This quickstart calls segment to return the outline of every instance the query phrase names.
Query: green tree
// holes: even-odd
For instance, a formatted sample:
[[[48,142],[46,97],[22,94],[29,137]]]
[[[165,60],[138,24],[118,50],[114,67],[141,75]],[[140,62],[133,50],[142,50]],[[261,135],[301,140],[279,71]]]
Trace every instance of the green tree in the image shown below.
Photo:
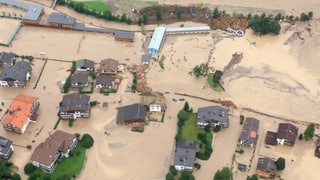
[[[174,176],[175,177],[171,172],[170,173],[169,171],[166,175],[166,180],[175,180]]]
[[[248,175],[247,180],[258,180],[258,175],[254,174],[255,175],[249,176]]]
[[[194,180],[195,179],[193,175],[192,176],[191,172],[185,171],[186,170],[182,171],[180,176],[179,179],[180,180]]]
[[[303,140],[303,135],[304,134],[300,133],[298,138],[299,140]]]
[[[307,14],[303,12],[303,13],[300,14],[300,20],[302,21],[306,21],[310,20],[310,18]]]
[[[197,77],[195,78],[199,78],[201,76],[205,76],[203,77],[207,76],[208,73],[210,68],[209,67],[208,63],[203,63],[199,65],[197,65],[193,68],[192,73]]]
[[[176,15],[177,13],[177,18],[181,18],[182,14],[182,10],[180,9],[178,9]]]
[[[220,79],[221,81],[221,77],[223,74],[223,72],[219,70],[216,70],[213,76],[213,82],[215,83],[219,83]]]
[[[309,19],[312,19],[313,17],[313,12],[311,10],[309,13],[308,11],[308,15]]]
[[[184,106],[183,110],[189,112],[190,110],[189,104],[187,100],[184,105]]]
[[[120,18],[120,22],[125,22],[127,18],[126,14],[124,13],[123,13]]]
[[[223,169],[221,171],[219,170],[215,173],[214,178],[214,180],[231,180],[232,178],[232,173],[231,169],[227,167],[223,167]]]
[[[161,10],[157,10],[156,12],[156,16],[158,21],[161,20],[162,20],[163,16],[163,11]]]
[[[177,173],[177,171],[173,165],[171,165],[169,169],[170,173],[171,173],[175,176]]]
[[[27,163],[24,168],[24,170],[25,174],[29,175],[33,173],[34,172],[36,168],[33,164],[29,163]]]
[[[217,7],[215,7],[213,11],[212,17],[215,18],[219,18],[221,15],[221,13]]]
[[[282,18],[282,14],[280,13],[278,13],[275,17],[274,19],[276,20],[280,20]]]
[[[81,139],[80,142],[81,146],[82,146],[88,149],[94,144],[94,140],[91,135],[87,134],[84,134]]]
[[[184,121],[188,119],[188,112],[187,112],[183,110],[181,110],[178,114],[178,118],[179,122],[180,120],[184,122]]]
[[[270,33],[273,34],[279,34],[281,27],[278,21],[273,20],[270,18],[269,18],[265,16],[267,15],[263,14],[259,17],[255,18],[249,23],[249,27],[256,33],[263,35]]]
[[[248,13],[247,18],[247,19],[251,19],[252,18],[252,14],[250,13]]]
[[[277,170],[281,170],[280,171],[285,169],[285,159],[281,157],[279,157],[276,162]]]
[[[15,173],[12,175],[12,180],[21,180],[21,178],[19,174]]]
[[[312,123],[308,125],[308,126],[304,132],[304,138],[307,140],[309,140],[313,138],[314,136],[315,128],[315,124]]]

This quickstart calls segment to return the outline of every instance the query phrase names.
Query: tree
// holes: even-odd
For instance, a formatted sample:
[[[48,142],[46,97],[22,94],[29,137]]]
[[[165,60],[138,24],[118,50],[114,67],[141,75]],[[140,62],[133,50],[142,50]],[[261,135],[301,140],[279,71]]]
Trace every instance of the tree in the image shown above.
[[[175,176],[177,173],[177,171],[173,165],[171,165],[169,169],[170,173],[171,173]]]
[[[223,167],[223,169],[221,171],[219,170],[215,173],[214,178],[214,180],[231,180],[232,178],[232,173],[231,169],[227,167]]]
[[[247,18],[247,19],[251,19],[252,18],[252,14],[250,13],[248,13]]]
[[[222,15],[221,14],[219,10],[216,6],[213,11],[212,17],[214,18],[218,18]]]
[[[313,12],[311,10],[309,13],[308,11],[308,15],[309,19],[312,19],[313,17]]]
[[[205,77],[208,73],[210,68],[209,67],[208,63],[203,63],[199,65],[197,65],[193,68],[192,72],[196,77],[197,78],[201,77],[199,76],[203,76]]]
[[[219,132],[221,130],[221,126],[220,125],[216,125],[213,130],[215,132]]]
[[[301,132],[298,138],[299,140],[303,140],[303,134]]]
[[[177,18],[181,18],[182,14],[182,10],[180,9],[178,9],[176,15],[177,13]]]
[[[175,176],[170,172],[169,171],[166,175],[166,180],[174,180],[175,178],[174,179]]]
[[[192,176],[191,172],[185,171],[185,170],[181,172],[181,177],[180,175],[179,180],[194,180],[195,179],[193,175]]]
[[[161,10],[157,10],[156,13],[157,20],[162,20],[163,16],[163,11]]]
[[[85,134],[81,137],[83,138],[80,140],[81,147],[82,146],[88,149],[94,144],[94,140],[91,135],[87,134]]]
[[[310,18],[307,14],[303,12],[303,13],[300,14],[300,20],[302,21],[306,21],[310,20]]]
[[[304,136],[305,140],[309,140],[313,138],[314,136],[315,126],[316,125],[312,123],[310,124],[309,124],[307,128],[304,132]]]
[[[217,84],[217,82],[218,84],[221,79],[222,74],[223,76],[223,72],[219,70],[216,70],[213,76],[213,82]]]
[[[24,168],[24,170],[25,174],[29,175],[33,173],[34,172],[36,168],[33,164],[29,163],[27,163]]]
[[[265,15],[266,14],[263,14],[259,17],[254,16],[254,20],[253,20],[249,23],[249,27],[256,33],[263,35],[270,33],[273,34],[279,34],[281,27],[278,21],[273,20]]]
[[[285,159],[281,157],[279,157],[276,162],[277,170],[281,170],[280,171],[285,169]]]
[[[280,20],[282,18],[282,14],[280,13],[278,13],[275,17],[274,19],[276,20]]]
[[[21,178],[19,174],[15,173],[12,175],[12,180],[21,180]]]
[[[190,108],[188,102],[186,101],[184,105],[184,106],[183,110],[189,112],[190,110]]]
[[[248,180],[258,180],[258,175],[255,174],[251,176],[252,177],[248,176],[247,179]]]

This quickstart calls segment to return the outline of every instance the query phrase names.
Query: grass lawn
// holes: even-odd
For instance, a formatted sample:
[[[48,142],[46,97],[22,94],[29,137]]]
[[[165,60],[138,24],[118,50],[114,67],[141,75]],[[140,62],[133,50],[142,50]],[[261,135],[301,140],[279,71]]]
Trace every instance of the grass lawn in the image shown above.
[[[189,114],[188,118],[185,122],[182,128],[182,137],[181,139],[187,140],[191,140],[199,142],[199,143],[203,145],[200,145],[200,152],[204,152],[205,146],[205,144],[201,142],[198,138],[198,133],[206,133],[207,135],[207,140],[211,145],[212,139],[212,133],[207,133],[204,128],[198,128],[196,124],[197,122],[197,114],[195,113],[187,113]]]
[[[95,0],[97,1],[89,1],[77,2],[79,3],[83,3],[85,7],[86,7],[92,10],[99,11],[104,11],[109,10],[109,5],[106,3],[100,0]]]
[[[38,178],[42,179],[45,177],[50,177],[51,180],[54,180],[70,178],[74,177],[80,173],[84,164],[85,159],[85,155],[86,149],[79,144],[78,144],[75,149],[71,152],[70,151],[70,156],[67,158],[62,159],[57,165],[55,170],[52,174],[48,174],[42,171],[42,170],[38,168],[29,176],[33,176],[33,174],[36,174],[36,177],[40,177]]]
[[[211,88],[212,87],[215,91],[219,92],[223,91],[222,90],[221,86],[218,84],[213,82],[213,74],[209,74],[207,80]]]

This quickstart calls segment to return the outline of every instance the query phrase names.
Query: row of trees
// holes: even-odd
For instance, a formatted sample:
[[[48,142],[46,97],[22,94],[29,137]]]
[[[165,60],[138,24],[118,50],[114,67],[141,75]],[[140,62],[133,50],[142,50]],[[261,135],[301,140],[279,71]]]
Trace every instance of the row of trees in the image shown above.
[[[102,11],[98,11],[94,9],[91,9],[87,8],[83,2],[75,2],[68,0],[58,0],[57,3],[57,4],[61,5],[65,5],[71,8],[80,13],[84,13],[83,14],[95,16],[96,18],[100,18],[105,19],[111,21],[123,22],[128,24],[132,24],[132,19],[130,18],[124,13],[121,15],[115,15],[109,10]]]
[[[263,14],[259,17],[254,19],[249,23],[249,27],[255,32],[262,35],[269,34],[269,33],[274,34],[279,34],[281,27],[279,23],[279,22],[274,19],[270,17],[268,17],[264,14]]]

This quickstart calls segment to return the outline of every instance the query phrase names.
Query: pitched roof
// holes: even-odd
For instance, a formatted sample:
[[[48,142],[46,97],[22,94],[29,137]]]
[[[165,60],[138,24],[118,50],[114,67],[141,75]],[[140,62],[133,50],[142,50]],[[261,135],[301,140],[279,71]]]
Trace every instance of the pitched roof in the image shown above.
[[[274,161],[272,159],[268,158],[264,157],[266,158],[260,158],[258,159],[257,168],[255,169],[260,170],[266,171],[264,170],[272,171],[276,171],[276,165]]]
[[[116,71],[118,70],[119,62],[120,61],[110,58],[102,60],[101,59],[100,68],[100,69],[107,72]]]
[[[115,31],[115,37],[117,38],[119,38],[124,39],[122,38],[127,39],[134,39],[134,34],[135,36],[134,32],[128,31],[122,31],[119,30]]]
[[[10,66],[14,64],[16,59],[15,54],[12,53],[2,52],[0,54],[0,67],[6,67]]]
[[[75,18],[65,15],[67,14],[52,12],[54,13],[49,14],[47,20],[50,23],[64,24],[73,25],[75,22],[76,21]]]
[[[31,71],[32,70],[31,65],[31,63],[24,61],[18,61],[20,62],[16,62],[15,65],[9,67],[4,69],[0,76],[0,80],[6,80],[10,79],[17,80],[21,82],[25,82],[26,81],[26,77],[27,73]]]
[[[80,84],[84,84],[88,83],[88,73],[74,73],[76,74],[72,74],[71,79],[71,84],[76,84],[76,83]]]
[[[137,103],[133,104],[121,107],[118,108],[117,121],[124,121],[137,120],[141,119],[145,120],[147,110],[145,106],[142,104]]]
[[[24,9],[28,12],[25,13],[24,19],[35,21],[39,19],[40,16],[42,11],[43,11],[43,7],[41,5],[35,4],[30,4],[14,0],[0,0],[0,3],[5,4],[6,4],[17,7]]]
[[[30,115],[31,114],[29,114],[32,109],[33,105],[38,99],[37,97],[28,96],[28,95],[19,94],[13,99],[9,107],[8,111],[4,116],[1,123],[4,125],[10,124],[18,128],[22,128],[27,121]]]
[[[199,150],[199,143],[195,141],[183,140],[179,140],[178,142],[174,156],[174,165],[178,165],[182,166],[193,167],[194,165],[195,158],[196,154]]]
[[[278,127],[278,131],[277,136],[278,139],[285,139],[289,141],[294,143],[297,137],[298,133],[298,128],[295,126],[289,123],[280,123]]]
[[[277,137],[277,133],[275,132],[267,131],[266,138],[265,137],[265,142],[266,144],[275,145],[277,144],[277,139],[276,141]]]
[[[150,61],[150,57],[151,59],[150,55],[147,54],[143,54],[141,58],[142,63],[149,63]]]
[[[50,166],[58,152],[67,153],[68,148],[72,145],[74,138],[76,138],[75,135],[59,130],[57,130],[51,135],[46,139],[46,141],[38,145],[35,149],[31,157],[31,161],[35,161],[45,165]]]
[[[101,73],[103,74],[99,74],[96,78],[96,85],[111,86],[112,86],[114,81],[115,81],[115,78],[110,75],[105,74]]]
[[[12,141],[4,137],[0,136],[0,154],[5,154],[9,151],[12,144]]]
[[[61,104],[60,111],[64,112],[71,111],[88,111],[90,108],[90,103],[89,105],[90,100],[90,96],[82,94],[76,93],[71,93],[73,94],[68,94],[63,96],[63,99]]]
[[[229,110],[220,106],[209,106],[207,107],[203,107],[198,109],[198,113],[197,111],[199,117],[198,122],[204,122],[217,121],[229,124],[228,111]]]
[[[79,68],[83,67],[87,68],[94,69],[94,61],[86,59],[81,59],[77,61],[76,62],[76,67]]]
[[[257,139],[257,134],[259,126],[259,120],[258,120],[254,118],[249,118],[251,117],[247,118],[246,119],[243,124],[243,128],[241,133],[240,138],[241,141],[245,141],[247,143],[256,143]]]

